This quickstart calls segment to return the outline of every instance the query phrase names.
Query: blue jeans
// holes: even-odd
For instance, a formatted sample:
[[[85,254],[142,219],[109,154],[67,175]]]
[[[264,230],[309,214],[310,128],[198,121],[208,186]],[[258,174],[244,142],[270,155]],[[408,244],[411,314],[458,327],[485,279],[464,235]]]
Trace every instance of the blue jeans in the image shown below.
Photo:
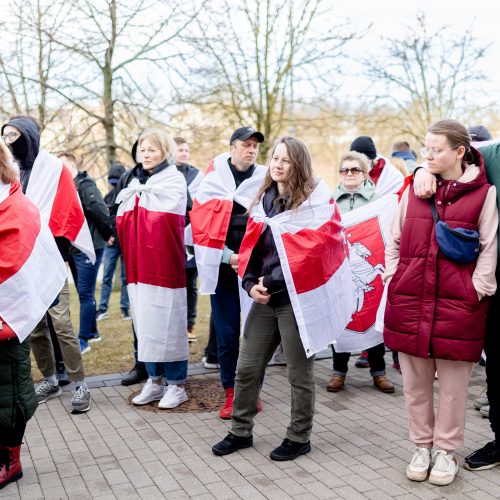
[[[79,337],[85,341],[97,335],[96,313],[95,292],[97,275],[100,263],[103,255],[104,249],[95,249],[96,261],[93,265],[86,255],[81,252],[75,255],[71,255],[69,261],[71,269],[79,297],[80,305],[80,322]]]
[[[216,289],[215,294],[210,296],[211,300],[212,314],[215,327],[217,343],[218,357],[220,367],[221,381],[224,389],[233,388],[235,383],[235,376],[239,350],[240,324],[240,306],[238,286],[237,282],[233,283],[229,286],[223,282],[219,282]]]
[[[127,285],[123,258],[120,246],[106,246],[104,250],[103,265],[103,278],[101,290],[101,297],[98,312],[102,313],[108,311],[109,300],[112,289],[113,280],[118,260],[121,256],[121,284],[120,307],[122,311],[128,312],[129,306],[129,300],[127,290]]]
[[[145,362],[145,365],[148,377],[154,380],[163,377],[169,385],[177,385],[184,384],[187,377],[188,363],[186,359],[185,361],[165,362]]]

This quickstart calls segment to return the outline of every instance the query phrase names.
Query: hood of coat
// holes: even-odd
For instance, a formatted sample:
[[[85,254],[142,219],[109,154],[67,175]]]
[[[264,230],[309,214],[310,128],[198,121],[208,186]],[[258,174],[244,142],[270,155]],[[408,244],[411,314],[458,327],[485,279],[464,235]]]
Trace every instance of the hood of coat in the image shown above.
[[[9,125],[16,128],[24,136],[19,138],[10,145],[14,155],[19,163],[21,169],[31,169],[39,152],[40,146],[40,133],[36,124],[31,120],[27,118],[15,118],[2,125],[2,136],[5,127]],[[15,145],[18,141],[24,139],[25,143],[25,154],[24,158],[17,158],[15,153],[16,149]]]
[[[371,179],[367,178],[359,187],[356,191],[347,191],[341,183],[335,189],[332,194],[332,198],[336,201],[344,196],[349,196],[352,194],[358,194],[364,198],[365,198],[367,202],[372,200],[375,195],[375,191],[376,189],[375,185]]]

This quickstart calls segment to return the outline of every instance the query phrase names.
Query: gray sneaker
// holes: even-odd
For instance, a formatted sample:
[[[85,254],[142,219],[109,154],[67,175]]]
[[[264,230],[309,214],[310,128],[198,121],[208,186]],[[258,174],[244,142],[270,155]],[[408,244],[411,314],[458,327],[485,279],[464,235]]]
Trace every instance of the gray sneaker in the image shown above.
[[[83,386],[79,386],[74,393],[71,403],[72,413],[82,413],[86,412],[90,409],[91,403],[91,398],[90,393],[87,387]]]
[[[59,384],[55,385],[55,386],[46,380],[44,380],[39,386],[35,388],[36,397],[39,404],[44,402],[52,398],[60,396],[62,392],[62,390]]]
[[[490,405],[489,404],[488,398],[485,396],[480,396],[482,397],[478,397],[473,403],[474,408],[475,408],[479,410],[483,407],[486,406]]]
[[[490,406],[488,405],[486,406],[484,406],[479,410],[482,417],[485,418],[489,418],[489,414]]]

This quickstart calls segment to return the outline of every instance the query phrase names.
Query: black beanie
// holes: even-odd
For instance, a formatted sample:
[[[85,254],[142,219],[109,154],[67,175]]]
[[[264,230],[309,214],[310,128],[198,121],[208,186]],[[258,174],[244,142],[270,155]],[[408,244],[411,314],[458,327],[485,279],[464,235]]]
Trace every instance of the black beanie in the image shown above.
[[[488,141],[492,140],[492,136],[488,129],[484,126],[481,125],[477,126],[469,127],[468,129],[472,142],[481,142]]]
[[[377,154],[376,148],[374,143],[371,137],[367,136],[360,136],[353,141],[350,147],[350,150],[365,154],[368,158],[372,160],[376,158]]]

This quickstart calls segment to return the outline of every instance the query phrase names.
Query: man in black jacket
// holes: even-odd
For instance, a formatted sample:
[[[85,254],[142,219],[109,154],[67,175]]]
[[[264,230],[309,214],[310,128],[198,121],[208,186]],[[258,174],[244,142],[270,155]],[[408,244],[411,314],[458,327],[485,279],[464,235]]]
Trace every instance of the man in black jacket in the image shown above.
[[[104,264],[103,278],[101,290],[101,297],[97,314],[97,322],[109,318],[108,309],[113,280],[119,257],[121,261],[121,283],[120,306],[122,319],[127,320],[131,319],[129,312],[129,302],[124,263],[120,245],[116,231],[116,222],[113,218],[111,222],[114,240],[112,244],[105,246],[103,260]],[[114,206],[116,195],[116,189],[120,178],[126,171],[125,167],[120,164],[113,164],[110,168],[108,174],[108,182],[111,187],[109,191],[104,197],[104,201],[110,210]]]
[[[91,234],[95,250],[96,260],[93,265],[85,254],[73,247],[70,252],[69,264],[73,275],[79,296],[80,304],[80,326],[79,333],[80,347],[82,354],[90,351],[89,342],[99,342],[101,338],[97,330],[95,292],[98,269],[107,243],[113,243],[112,231],[108,208],[94,180],[88,176],[87,172],[78,170],[75,156],[70,153],[60,153],[60,157],[73,176]]]

